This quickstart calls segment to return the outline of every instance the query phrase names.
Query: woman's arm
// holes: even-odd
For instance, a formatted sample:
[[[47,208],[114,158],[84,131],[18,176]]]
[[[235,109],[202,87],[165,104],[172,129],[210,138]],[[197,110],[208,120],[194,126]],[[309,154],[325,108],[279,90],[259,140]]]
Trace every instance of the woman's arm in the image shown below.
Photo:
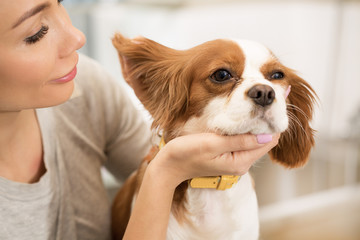
[[[255,136],[251,135],[225,136],[221,136],[214,134],[196,134],[177,138],[171,141],[160,151],[156,157],[149,165],[145,173],[144,177],[124,238],[126,240],[157,239],[165,239],[174,191],[177,185],[186,180],[194,177],[229,174],[232,175],[241,175],[245,174],[254,162],[269,151],[278,143],[279,135],[274,136],[270,142],[263,144],[259,144]]]
[[[137,197],[136,202],[123,239],[126,240],[134,239],[139,240],[143,239],[150,240],[155,239],[153,240],[165,239],[166,237],[168,223],[174,191],[176,186],[168,184],[166,178],[159,174],[152,168],[148,168],[145,173],[141,187]]]

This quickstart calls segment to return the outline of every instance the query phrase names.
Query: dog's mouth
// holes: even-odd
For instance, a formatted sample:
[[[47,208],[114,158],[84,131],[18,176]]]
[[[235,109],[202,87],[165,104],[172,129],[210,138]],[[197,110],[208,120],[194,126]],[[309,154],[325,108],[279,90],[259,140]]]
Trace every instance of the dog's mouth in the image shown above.
[[[253,119],[257,120],[262,121],[268,125],[270,130],[271,131],[275,131],[277,130],[276,125],[274,121],[273,112],[270,107],[270,106],[265,108],[263,107],[255,106],[253,111],[252,111],[250,115]]]
[[[271,106],[265,107],[266,108],[262,107],[256,105],[250,113],[251,118],[256,119],[261,119],[267,122],[271,122],[273,118],[272,115],[273,115],[272,111]]]
[[[252,119],[253,119],[254,125],[253,129],[250,132],[253,134],[267,134],[280,133],[285,131],[288,127],[288,119],[286,116],[282,118],[277,117],[277,118],[274,116],[276,113],[270,109],[258,109],[257,108],[256,113]]]

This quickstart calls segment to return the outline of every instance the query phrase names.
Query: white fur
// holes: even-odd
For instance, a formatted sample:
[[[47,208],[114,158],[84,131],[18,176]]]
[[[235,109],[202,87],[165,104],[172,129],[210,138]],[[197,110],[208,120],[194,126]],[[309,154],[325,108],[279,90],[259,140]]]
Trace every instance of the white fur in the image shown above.
[[[168,240],[205,240],[203,239],[212,240],[224,239],[229,240],[240,240],[238,239],[253,240],[258,239],[259,226],[257,201],[255,192],[252,186],[252,181],[249,174],[245,174],[241,178],[239,182],[232,188],[224,191],[220,191],[212,189],[195,189],[189,188],[187,191],[187,203],[186,207],[191,214],[189,217],[191,224],[179,224],[172,214],[170,218],[167,237]]]
[[[285,131],[288,126],[288,119],[286,111],[285,93],[286,89],[265,79],[260,70],[261,66],[273,57],[267,48],[257,43],[248,41],[236,41],[242,49],[245,55],[245,68],[242,77],[243,82],[235,89],[230,100],[226,97],[217,97],[211,100],[200,117],[194,117],[187,122],[181,132],[183,135],[191,133],[208,132],[216,132],[229,135],[245,133],[259,134],[280,132]],[[258,239],[259,233],[258,209],[256,196],[249,173],[245,174],[233,188],[223,191],[208,189],[196,189],[188,188],[187,193],[187,208],[190,214],[191,224],[179,224],[172,214],[170,218],[167,239],[176,240],[184,239],[189,240],[215,240],[219,239],[234,240],[253,240]],[[254,102],[244,94],[255,84],[266,84],[274,89],[276,97],[272,104],[265,111],[259,110],[256,116],[250,115],[255,107]]]

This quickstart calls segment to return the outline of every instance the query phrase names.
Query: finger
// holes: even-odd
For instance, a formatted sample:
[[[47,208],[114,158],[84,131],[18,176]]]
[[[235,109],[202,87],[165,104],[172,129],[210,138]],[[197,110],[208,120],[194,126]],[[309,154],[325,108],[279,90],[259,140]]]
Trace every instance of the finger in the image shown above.
[[[271,142],[262,145],[258,148],[247,150],[237,151],[230,153],[223,154],[221,158],[216,159],[214,162],[218,167],[228,171],[229,174],[242,175],[248,171],[255,161],[259,159],[265,155],[274,147],[278,144],[280,134],[275,134]]]
[[[278,144],[278,136],[274,136],[273,140],[270,142],[263,145],[262,147],[246,151],[239,152],[235,152],[234,155],[235,161],[240,161],[243,159],[247,159],[250,165],[251,164],[252,164],[257,160],[262,157],[266,154],[274,147]]]
[[[235,162],[240,164],[247,163],[251,168],[251,166],[255,161],[259,159],[265,155],[273,148],[277,145],[279,140],[280,134],[276,135],[275,134],[271,142],[265,144],[259,148],[254,149],[245,151],[235,152],[233,153],[234,159]]]
[[[213,136],[209,136],[206,140],[209,147],[213,149],[218,151],[217,154],[228,152],[244,151],[256,149],[262,147],[265,143],[269,142],[273,139],[273,135],[261,135],[260,137],[253,135],[249,134],[245,134],[232,136],[222,136],[216,135],[214,134]]]

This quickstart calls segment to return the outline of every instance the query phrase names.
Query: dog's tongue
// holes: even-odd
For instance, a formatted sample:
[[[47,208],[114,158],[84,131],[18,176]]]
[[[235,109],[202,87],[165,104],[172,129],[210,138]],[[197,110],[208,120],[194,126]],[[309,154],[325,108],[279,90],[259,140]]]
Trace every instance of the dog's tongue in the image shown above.
[[[291,85],[289,85],[285,93],[285,100],[287,98],[291,90]]]

